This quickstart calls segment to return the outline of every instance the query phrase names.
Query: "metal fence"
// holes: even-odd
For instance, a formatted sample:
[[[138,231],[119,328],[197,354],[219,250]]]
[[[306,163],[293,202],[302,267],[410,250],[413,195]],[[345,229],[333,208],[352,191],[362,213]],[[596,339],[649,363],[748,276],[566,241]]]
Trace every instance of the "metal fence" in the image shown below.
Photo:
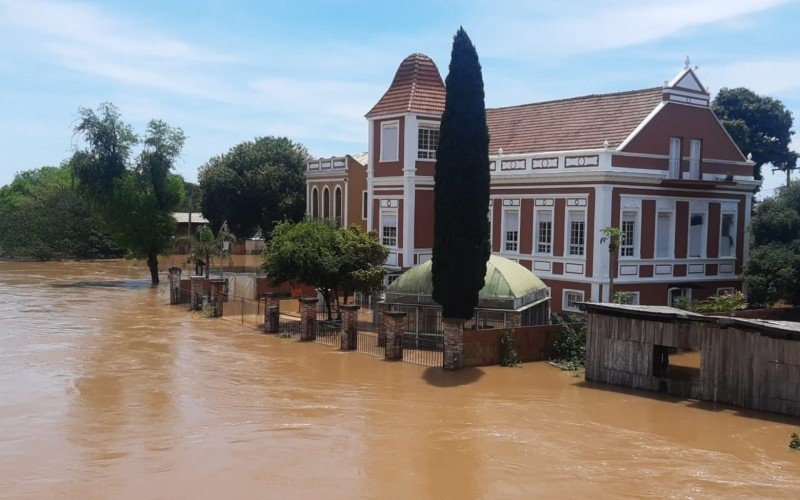
[[[381,358],[385,358],[385,339],[380,339],[377,331],[368,331],[359,329],[357,333],[357,351],[366,354]]]
[[[223,305],[223,318],[240,322],[240,323],[258,327],[264,325],[264,302],[260,300],[255,300],[251,298],[230,294],[225,294],[225,301]]]
[[[314,336],[315,342],[332,346],[337,347],[341,346],[341,324],[340,313],[338,309],[333,308],[330,315],[323,304],[317,308]]]
[[[416,364],[435,367],[441,367],[443,364],[443,335],[439,334],[424,334],[405,332],[402,338],[402,347],[403,361]]]
[[[300,331],[301,321],[298,317],[281,314],[280,313],[278,321],[278,330],[277,335],[295,338],[300,338]]]

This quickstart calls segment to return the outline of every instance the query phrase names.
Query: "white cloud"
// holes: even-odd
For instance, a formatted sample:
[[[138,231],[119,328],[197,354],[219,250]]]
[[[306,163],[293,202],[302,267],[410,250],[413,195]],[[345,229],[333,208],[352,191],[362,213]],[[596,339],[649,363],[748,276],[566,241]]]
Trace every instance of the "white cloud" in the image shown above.
[[[720,23],[727,23],[726,27],[733,29],[742,27],[745,16],[785,4],[790,0],[676,0],[668,2],[650,0],[634,2],[617,0],[602,2],[589,1],[565,2],[562,6],[543,11],[539,4],[531,2],[493,3],[491,8],[476,25],[481,41],[479,49],[486,55],[498,57],[525,58],[589,52],[635,46],[673,36],[690,29]]]
[[[702,68],[702,78],[715,82],[722,86],[729,87],[746,87],[758,93],[772,95],[784,93],[800,89],[800,58],[786,58],[782,59],[774,59],[739,61],[728,64],[712,65]]]

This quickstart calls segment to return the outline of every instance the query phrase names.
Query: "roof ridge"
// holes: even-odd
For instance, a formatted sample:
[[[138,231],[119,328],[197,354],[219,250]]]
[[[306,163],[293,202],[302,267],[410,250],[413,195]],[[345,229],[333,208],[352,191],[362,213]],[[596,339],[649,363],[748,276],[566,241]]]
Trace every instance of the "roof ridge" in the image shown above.
[[[527,103],[514,105],[490,108],[487,108],[487,111],[492,110],[504,110],[546,104],[565,102],[600,97],[610,97],[658,90],[662,90],[662,86],[653,87],[623,91],[595,94],[590,94],[579,96],[541,101]]]
[[[415,52],[414,57],[414,65],[412,73],[411,89],[409,93],[409,97],[407,107],[406,109],[411,109],[413,105],[415,99],[416,85],[417,78],[419,77],[420,57],[421,54]]]

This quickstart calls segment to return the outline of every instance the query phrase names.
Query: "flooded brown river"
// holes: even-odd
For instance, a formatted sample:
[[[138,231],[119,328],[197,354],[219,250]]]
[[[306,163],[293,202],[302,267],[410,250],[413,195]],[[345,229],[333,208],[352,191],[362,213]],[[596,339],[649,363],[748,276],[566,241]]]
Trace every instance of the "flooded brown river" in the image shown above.
[[[63,263],[0,263],[0,497],[21,498],[481,498],[590,496],[601,497],[638,496],[706,497],[717,496],[800,496],[800,453],[788,449],[790,433],[800,431],[800,420],[594,385],[541,362],[516,369],[493,367],[451,373],[404,363],[390,363],[359,353],[340,353],[328,346],[274,338],[227,320],[207,319],[167,303],[167,288],[150,289],[146,269],[127,262]]]

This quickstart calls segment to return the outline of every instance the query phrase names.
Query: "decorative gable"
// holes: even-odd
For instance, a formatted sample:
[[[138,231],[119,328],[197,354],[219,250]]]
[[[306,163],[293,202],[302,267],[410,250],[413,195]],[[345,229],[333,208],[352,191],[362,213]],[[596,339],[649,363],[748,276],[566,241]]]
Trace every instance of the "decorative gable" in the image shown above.
[[[701,83],[694,70],[689,67],[687,62],[687,66],[680,72],[668,83],[663,87],[663,100],[666,101],[703,106],[709,106],[710,95],[706,87]]]

